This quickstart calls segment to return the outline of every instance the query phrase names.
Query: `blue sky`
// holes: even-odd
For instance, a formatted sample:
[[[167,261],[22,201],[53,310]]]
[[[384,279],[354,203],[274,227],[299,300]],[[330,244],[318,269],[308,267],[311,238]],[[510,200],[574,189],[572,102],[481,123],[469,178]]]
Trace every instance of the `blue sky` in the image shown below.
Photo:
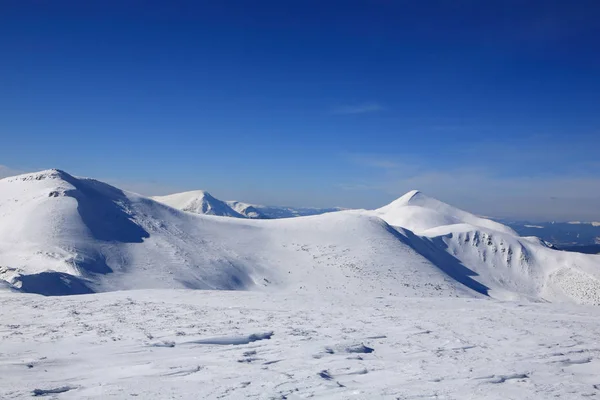
[[[473,211],[488,215],[535,219],[600,219],[600,23],[600,4],[594,1],[273,1],[156,2],[150,1],[24,1],[0,1],[0,164],[7,170],[26,171],[56,167],[77,175],[92,176],[148,195],[202,188],[221,198],[262,203],[313,206],[377,207],[414,188]]]

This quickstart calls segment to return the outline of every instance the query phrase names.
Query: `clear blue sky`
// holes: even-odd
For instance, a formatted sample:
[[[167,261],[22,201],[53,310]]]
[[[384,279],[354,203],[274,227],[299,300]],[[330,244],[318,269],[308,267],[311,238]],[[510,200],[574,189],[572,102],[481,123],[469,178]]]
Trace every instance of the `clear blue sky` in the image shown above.
[[[470,1],[146,1],[38,1],[0,1],[0,165],[24,171],[57,167],[77,175],[96,177],[147,194],[203,188],[218,197],[263,203],[316,206],[377,207],[414,188],[479,213],[537,219],[600,219],[600,1]]]

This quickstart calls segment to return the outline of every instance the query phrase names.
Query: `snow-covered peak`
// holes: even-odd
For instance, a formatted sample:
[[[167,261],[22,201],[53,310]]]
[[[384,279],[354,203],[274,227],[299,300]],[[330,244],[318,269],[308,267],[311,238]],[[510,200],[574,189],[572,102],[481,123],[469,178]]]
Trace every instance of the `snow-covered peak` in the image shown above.
[[[237,201],[223,201],[214,197],[207,192],[202,190],[191,191],[164,196],[155,196],[153,199],[177,209],[198,214],[204,214],[254,219],[276,219],[318,215],[343,210],[336,207],[332,208],[290,207],[284,206],[268,206],[253,204]]]
[[[228,204],[214,197],[208,192],[201,190],[194,190],[196,191],[191,191],[164,196],[159,196],[153,197],[153,199],[167,205],[180,210],[200,214],[234,217],[239,218],[244,218],[244,216],[235,210]]]
[[[226,201],[226,204],[230,206],[234,210],[240,214],[248,218],[255,219],[268,219],[269,217],[262,212],[255,206],[251,204],[246,203],[237,201]]]
[[[5,178],[0,180],[3,181],[9,182],[22,181],[39,181],[49,179],[59,179],[66,180],[73,179],[73,176],[60,169],[50,169],[37,172],[18,175]]]
[[[447,225],[464,224],[468,224],[473,226],[515,235],[517,234],[509,227],[488,219],[482,218],[442,202],[434,198],[428,196],[417,190],[412,190],[389,204],[376,210],[375,214],[382,218],[391,225],[398,226],[409,229],[416,233],[422,233],[427,230]]]
[[[386,206],[385,206],[381,208],[385,208],[389,207],[389,208],[401,206],[410,205],[412,201],[416,201],[415,197],[416,198],[421,197],[428,197],[418,190],[411,190],[402,196]]]

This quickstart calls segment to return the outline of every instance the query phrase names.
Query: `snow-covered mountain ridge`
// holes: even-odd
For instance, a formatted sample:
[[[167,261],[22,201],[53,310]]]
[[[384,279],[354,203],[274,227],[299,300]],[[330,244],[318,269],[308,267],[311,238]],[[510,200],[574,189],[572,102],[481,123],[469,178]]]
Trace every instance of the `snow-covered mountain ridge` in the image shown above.
[[[301,207],[273,206],[268,206],[246,203],[238,201],[226,201],[218,200],[207,192],[202,190],[197,190],[162,196],[154,196],[153,199],[183,211],[199,214],[226,216],[239,218],[262,219],[274,219],[287,218],[316,215],[343,210],[342,208],[323,208]]]
[[[223,216],[241,218],[245,218],[246,216],[233,209],[230,204],[217,199],[207,192],[201,190],[197,190],[165,196],[156,196],[152,199],[183,211],[199,214]]]
[[[126,192],[94,180],[74,177],[62,171],[45,171],[0,181],[0,277],[18,290],[47,294],[67,294],[147,288],[241,289],[271,289],[343,293],[377,292],[413,296],[463,295],[472,291],[447,278],[441,271],[396,237],[396,232],[378,218],[359,214],[335,213],[312,217],[276,220],[256,220],[199,215],[180,211],[139,195]]]
[[[240,216],[229,218],[185,212],[136,194],[127,192],[95,180],[74,177],[63,171],[50,170],[0,180],[0,277],[16,290],[46,294],[69,294],[132,289],[161,288],[276,290],[338,295],[368,293],[415,297],[447,296],[522,299],[600,304],[600,256],[554,251],[535,238],[521,238],[508,227],[470,214],[414,191],[377,210],[350,210],[300,218],[265,220],[245,218],[229,204],[216,199],[204,192],[193,194],[194,201],[181,197],[178,206],[206,212],[221,212],[223,204]]]

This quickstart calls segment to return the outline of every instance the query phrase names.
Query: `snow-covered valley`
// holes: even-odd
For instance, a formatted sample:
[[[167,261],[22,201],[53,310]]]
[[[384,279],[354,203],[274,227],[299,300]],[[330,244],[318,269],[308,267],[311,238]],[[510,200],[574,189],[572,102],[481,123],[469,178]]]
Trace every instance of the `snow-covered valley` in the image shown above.
[[[270,216],[260,215],[267,207],[217,199],[201,191],[150,199],[92,179],[78,178],[58,169],[0,179],[0,398],[28,398],[32,396],[67,398],[340,398],[540,399],[600,396],[600,308],[600,256],[555,251],[536,237],[521,237],[507,226],[476,216],[414,191],[377,210],[347,210],[280,220],[273,215],[292,216],[290,209],[270,209]]]

